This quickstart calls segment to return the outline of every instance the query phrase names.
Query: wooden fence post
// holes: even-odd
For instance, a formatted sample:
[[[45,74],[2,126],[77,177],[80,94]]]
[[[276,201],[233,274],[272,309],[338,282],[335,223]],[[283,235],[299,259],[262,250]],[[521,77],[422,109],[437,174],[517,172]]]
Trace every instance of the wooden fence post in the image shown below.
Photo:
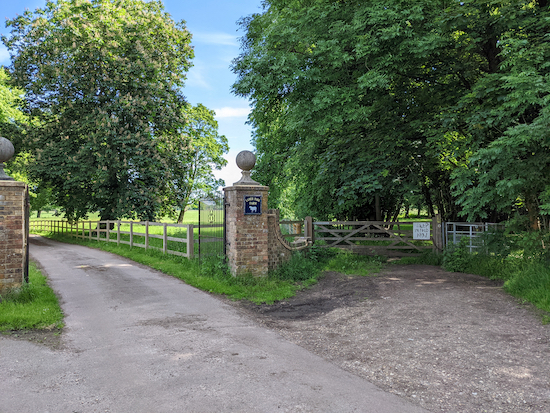
[[[145,230],[145,247],[146,251],[148,249],[149,241],[149,221],[146,221]]]
[[[165,222],[163,225],[163,253],[166,254],[167,248],[167,225]]]
[[[441,220],[441,214],[437,214],[432,218],[433,234],[433,242],[434,248],[436,252],[440,252],[444,249],[443,240],[443,224]]]
[[[312,244],[314,241],[313,221],[311,216],[307,216],[304,220],[304,237],[310,240]]]
[[[191,260],[194,256],[194,225],[190,223],[187,227],[187,258]]]
[[[131,221],[130,224],[130,248],[134,247],[133,246],[133,221]]]
[[[121,245],[120,244],[120,230],[121,222],[119,219],[117,222],[117,246]]]
[[[109,243],[110,241],[110,222],[109,220],[105,221],[107,222],[106,227],[106,242]]]

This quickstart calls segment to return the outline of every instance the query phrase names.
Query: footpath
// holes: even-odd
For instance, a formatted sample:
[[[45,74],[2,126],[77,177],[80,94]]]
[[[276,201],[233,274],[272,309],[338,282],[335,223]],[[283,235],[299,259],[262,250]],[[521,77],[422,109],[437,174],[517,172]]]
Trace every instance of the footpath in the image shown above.
[[[420,413],[426,411],[378,388],[367,381],[343,370],[246,318],[221,301],[178,280],[123,258],[101,251],[32,236],[30,249],[32,258],[39,263],[49,277],[51,285],[58,294],[66,317],[62,350],[53,350],[44,346],[0,336],[0,413],[81,412],[137,413],[194,412],[305,412]]]

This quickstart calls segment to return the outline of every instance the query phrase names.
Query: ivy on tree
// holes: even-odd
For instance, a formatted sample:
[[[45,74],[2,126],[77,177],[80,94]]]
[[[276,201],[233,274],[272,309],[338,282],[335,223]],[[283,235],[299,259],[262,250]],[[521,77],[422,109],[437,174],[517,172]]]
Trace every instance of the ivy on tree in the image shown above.
[[[102,219],[132,218],[153,219],[159,213],[164,194],[159,189],[170,172],[166,160],[160,155],[159,144],[175,138],[181,139],[181,134],[186,122],[184,110],[186,103],[181,91],[193,53],[190,43],[191,37],[183,22],[176,23],[167,15],[160,1],[118,0],[57,0],[34,12],[26,11],[23,15],[7,21],[11,34],[2,38],[12,56],[11,75],[16,85],[25,91],[24,111],[33,119],[26,133],[25,147],[33,153],[36,162],[30,164],[30,175],[47,183],[52,189],[56,204],[61,206],[69,219],[78,219],[98,210]]]

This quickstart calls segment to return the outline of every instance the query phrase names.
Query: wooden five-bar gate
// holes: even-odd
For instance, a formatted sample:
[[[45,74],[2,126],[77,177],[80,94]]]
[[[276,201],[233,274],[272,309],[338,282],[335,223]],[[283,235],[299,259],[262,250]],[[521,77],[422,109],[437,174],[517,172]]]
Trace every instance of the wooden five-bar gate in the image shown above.
[[[442,250],[443,246],[442,227],[440,219],[437,215],[432,221],[423,223],[405,222],[361,221],[347,221],[313,222],[315,242],[318,246],[320,241],[327,246],[348,249],[356,253],[364,255],[377,255],[391,257],[413,256],[418,255],[427,250],[432,249]]]

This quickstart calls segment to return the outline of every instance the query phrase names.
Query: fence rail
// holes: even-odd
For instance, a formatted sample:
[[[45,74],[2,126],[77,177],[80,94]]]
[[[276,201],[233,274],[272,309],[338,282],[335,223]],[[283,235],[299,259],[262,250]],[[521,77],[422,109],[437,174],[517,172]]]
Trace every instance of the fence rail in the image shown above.
[[[483,247],[483,234],[487,232],[492,232],[505,229],[503,224],[489,223],[477,223],[455,222],[444,222],[444,244],[447,245],[451,243],[455,244],[459,243],[461,238],[467,238],[468,242],[467,246],[470,253],[479,248]]]
[[[443,240],[441,231],[442,227],[439,215],[435,216],[432,221],[423,223],[428,225],[421,228],[418,222],[408,222],[360,221],[339,221],[313,222],[315,242],[322,240],[328,246],[348,249],[359,254],[374,255],[382,255],[390,257],[400,257],[417,255],[428,249],[442,250]]]
[[[134,247],[159,250],[166,254],[182,256],[190,259],[194,257],[199,240],[195,233],[198,229],[198,225],[190,224],[180,224],[160,223],[145,221],[138,222],[134,221],[79,221],[72,224],[66,221],[54,220],[37,220],[29,222],[30,232],[37,231],[66,234],[76,238],[124,244]],[[219,243],[221,238],[215,237],[201,236],[200,243]],[[223,224],[202,225],[202,232],[222,227]]]

